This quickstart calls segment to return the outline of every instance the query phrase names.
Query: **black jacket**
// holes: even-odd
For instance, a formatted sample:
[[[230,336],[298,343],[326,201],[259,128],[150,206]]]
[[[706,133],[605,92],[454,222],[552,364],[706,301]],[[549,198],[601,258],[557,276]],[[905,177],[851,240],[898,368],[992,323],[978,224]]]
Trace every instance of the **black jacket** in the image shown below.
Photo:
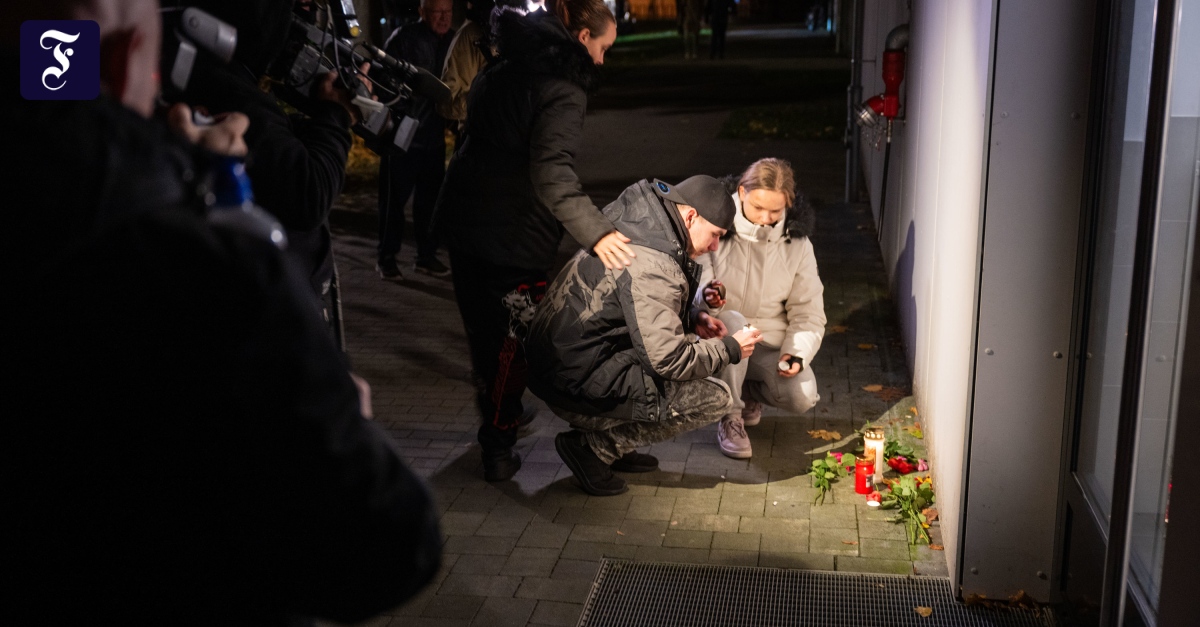
[[[390,36],[384,46],[388,54],[428,71],[434,76],[441,76],[448,50],[454,36],[453,30],[439,37],[424,20],[403,25]],[[438,115],[434,101],[415,93],[407,105],[406,114],[418,120],[419,125],[409,150],[431,150],[445,153],[444,132],[446,128],[445,119]]]
[[[5,384],[2,411],[7,418],[2,471],[7,528],[2,556],[12,578],[1,615],[13,624],[90,623],[133,625],[276,625],[306,623],[313,615],[352,623],[401,602],[431,578],[438,566],[440,545],[431,498],[380,429],[360,416],[356,389],[301,277],[272,245],[244,234],[208,225],[199,214],[182,207],[199,172],[186,147],[173,144],[161,128],[103,97],[95,102],[25,102],[13,94],[0,104],[23,158],[9,169],[14,227],[5,229],[1,246],[10,272]]]
[[[607,270],[598,258],[581,251],[562,270],[539,305],[525,343],[529,372],[529,388],[553,407],[587,415],[656,422],[669,414],[663,382],[693,380],[711,376],[729,363],[737,363],[741,356],[739,344],[731,337],[692,341],[686,335],[694,319],[691,307],[700,277],[700,266],[688,256],[690,241],[675,204],[656,195],[650,182],[644,180],[627,188],[617,200],[605,207],[604,214],[630,241],[638,257],[630,267],[617,271]]]
[[[251,179],[256,202],[279,220],[288,233],[289,251],[300,263],[314,290],[320,294],[332,274],[333,262],[328,218],[334,202],[341,193],[345,177],[345,167],[352,142],[349,115],[340,104],[321,101],[312,103],[307,116],[288,116],[272,94],[262,92],[247,69],[239,66],[227,67],[202,62],[197,64],[187,95],[189,103],[206,106],[213,113],[240,111],[249,116],[250,124],[245,137],[248,148],[247,172]]]
[[[588,94],[596,85],[598,73],[585,48],[572,38],[558,19],[541,10],[524,16],[508,11],[499,16],[497,38],[499,57],[475,79],[469,96],[466,138],[449,167],[436,212],[437,229],[455,246],[497,264],[539,270],[551,267],[564,228],[587,250],[614,228],[583,192],[574,168],[575,152],[581,138]]]

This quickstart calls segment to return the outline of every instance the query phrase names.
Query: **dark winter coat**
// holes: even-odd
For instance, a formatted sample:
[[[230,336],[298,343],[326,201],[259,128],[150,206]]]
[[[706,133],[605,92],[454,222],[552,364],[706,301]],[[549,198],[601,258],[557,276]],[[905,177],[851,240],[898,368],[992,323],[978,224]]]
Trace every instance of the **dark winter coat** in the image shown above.
[[[7,169],[15,211],[0,243],[10,275],[6,359],[16,366],[7,373],[2,413],[13,418],[6,426],[2,473],[6,512],[5,566],[21,575],[10,583],[3,615],[9,624],[80,623],[135,625],[309,625],[313,616],[354,623],[405,600],[437,571],[441,544],[430,496],[381,429],[361,416],[357,391],[301,276],[270,242],[206,223],[198,213],[184,208],[198,173],[186,147],[173,144],[166,130],[103,96],[94,102],[29,102],[12,93],[0,105],[22,157]]]
[[[552,406],[587,415],[645,421],[659,421],[668,411],[663,382],[692,380],[711,376],[728,364],[740,362],[741,348],[732,337],[691,341],[686,334],[693,319],[690,304],[699,286],[700,266],[689,257],[690,239],[674,202],[660,198],[649,181],[644,180],[626,189],[618,199],[604,208],[604,215],[629,239],[638,257],[631,266],[618,271],[609,270],[594,256],[581,251],[564,268],[549,289],[536,314],[525,345],[529,368],[529,388]]]
[[[342,191],[348,154],[352,143],[349,114],[337,103],[322,101],[312,102],[306,116],[288,116],[273,96],[260,90],[254,79],[244,67],[218,67],[213,63],[199,63],[189,86],[189,102],[207,107],[211,113],[239,111],[249,116],[250,124],[245,136],[248,148],[247,173],[251,179],[256,202],[279,220],[287,231],[290,254],[298,260],[317,294],[323,293],[333,272],[332,248],[328,219],[333,203]]]
[[[449,48],[454,36],[454,30],[438,36],[424,20],[403,25],[390,36],[384,46],[388,54],[426,70],[434,76],[441,76]],[[435,102],[421,95],[415,93],[407,105],[406,114],[418,120],[418,127],[409,150],[432,150],[444,155],[445,147],[444,133],[446,126],[445,119],[437,112]]]
[[[570,36],[560,21],[542,10],[524,16],[508,11],[497,18],[499,58],[475,79],[469,95],[466,137],[449,167],[434,220],[449,244],[500,265],[541,270],[551,267],[564,229],[580,244],[589,250],[613,228],[583,191],[573,166],[582,131],[588,94],[595,86],[598,72],[586,49]]]

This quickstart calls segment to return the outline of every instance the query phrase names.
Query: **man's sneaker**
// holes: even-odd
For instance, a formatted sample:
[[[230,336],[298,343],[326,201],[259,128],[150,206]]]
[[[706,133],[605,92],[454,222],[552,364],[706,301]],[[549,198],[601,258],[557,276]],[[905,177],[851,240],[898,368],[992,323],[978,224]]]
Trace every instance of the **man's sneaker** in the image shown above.
[[[620,472],[635,473],[652,472],[658,468],[658,459],[652,455],[640,453],[636,451],[632,451],[627,453],[610,465],[612,470]]]
[[[484,450],[482,454],[485,480],[489,482],[498,482],[510,479],[521,468],[521,458],[510,448],[493,451]]]
[[[557,435],[555,439],[555,447],[560,457],[572,472],[585,492],[598,496],[609,496],[624,493],[628,489],[624,480],[614,476],[609,465],[604,463],[590,448],[583,433],[574,429]]]
[[[450,268],[443,264],[436,258],[419,259],[415,262],[414,269],[417,272],[426,274],[437,277],[442,277],[450,274]]]
[[[741,414],[744,426],[754,426],[760,423],[763,406],[762,402],[747,400]]]
[[[379,273],[381,278],[385,280],[394,280],[396,281],[403,280],[403,275],[394,257],[392,258],[382,259],[377,262],[376,269]]]
[[[735,414],[729,414],[722,418],[718,426],[718,443],[721,451],[725,456],[736,459],[746,459],[752,457],[752,449],[750,440],[745,430],[742,418]]]

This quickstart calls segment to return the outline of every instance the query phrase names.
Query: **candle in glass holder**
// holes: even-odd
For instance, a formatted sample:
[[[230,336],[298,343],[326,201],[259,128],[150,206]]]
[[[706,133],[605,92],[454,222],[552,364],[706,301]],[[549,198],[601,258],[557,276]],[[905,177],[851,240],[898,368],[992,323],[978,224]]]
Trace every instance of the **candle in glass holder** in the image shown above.
[[[869,494],[873,489],[872,475],[874,471],[874,458],[870,456],[856,459],[855,466],[855,491],[859,494]]]
[[[874,476],[875,483],[882,483],[885,462],[884,457],[885,436],[882,428],[874,427],[864,429],[864,451],[867,456],[873,456],[875,461]]]

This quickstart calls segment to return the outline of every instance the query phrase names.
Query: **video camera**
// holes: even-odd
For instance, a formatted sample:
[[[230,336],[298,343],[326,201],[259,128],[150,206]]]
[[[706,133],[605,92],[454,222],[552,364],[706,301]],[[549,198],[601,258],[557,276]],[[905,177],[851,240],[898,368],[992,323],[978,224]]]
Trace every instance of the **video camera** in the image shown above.
[[[296,8],[284,51],[274,61],[266,73],[276,83],[275,92],[284,102],[305,113],[314,102],[313,91],[317,77],[336,70],[343,87],[355,95],[353,101],[363,115],[354,129],[373,148],[386,143],[407,151],[417,127],[416,120],[405,115],[405,105],[414,93],[437,102],[449,101],[450,95],[448,87],[428,71],[391,56],[381,49],[367,42],[361,44],[369,56],[356,54],[354,41],[361,33],[352,0],[328,0],[325,8],[312,4]],[[372,83],[375,99],[358,77],[362,63],[371,63],[366,78]]]
[[[161,58],[161,72],[164,79],[162,86],[164,99],[169,102],[180,101],[190,81],[197,59],[203,54],[210,54],[224,64],[229,63],[233,58],[237,42],[237,32],[236,28],[197,8],[189,7],[180,9],[166,9],[162,11],[163,21],[163,52]]]

